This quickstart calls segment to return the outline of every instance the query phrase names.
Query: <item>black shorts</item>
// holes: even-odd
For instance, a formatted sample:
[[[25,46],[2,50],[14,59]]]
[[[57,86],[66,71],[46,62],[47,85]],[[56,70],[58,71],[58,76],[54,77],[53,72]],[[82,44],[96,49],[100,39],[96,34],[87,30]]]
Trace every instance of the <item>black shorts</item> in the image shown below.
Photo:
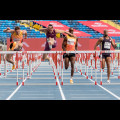
[[[69,53],[69,55],[66,53],[63,54],[63,59],[67,58],[71,59],[69,58],[74,57],[76,56],[75,53]]]
[[[106,59],[107,57],[111,57],[111,54],[102,54],[102,59]]]

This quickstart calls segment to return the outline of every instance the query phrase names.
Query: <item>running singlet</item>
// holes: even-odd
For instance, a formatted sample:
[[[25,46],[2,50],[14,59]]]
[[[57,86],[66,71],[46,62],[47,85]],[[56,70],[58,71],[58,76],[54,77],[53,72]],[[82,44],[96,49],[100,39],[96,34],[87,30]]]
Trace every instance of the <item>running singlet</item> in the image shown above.
[[[109,36],[109,39],[107,39],[104,37],[102,38],[104,38],[102,42],[102,50],[110,50],[111,48],[111,38]]]
[[[75,51],[76,39],[75,37],[70,37],[69,35],[65,36],[67,37],[67,40],[66,51]]]
[[[13,42],[20,42],[21,43],[23,39],[23,32],[21,30],[19,35],[15,34],[17,33],[15,31],[11,36],[12,43]]]
[[[56,41],[56,37],[55,28],[52,33],[48,32],[46,34],[46,39],[50,38],[48,37],[54,38],[55,42]]]

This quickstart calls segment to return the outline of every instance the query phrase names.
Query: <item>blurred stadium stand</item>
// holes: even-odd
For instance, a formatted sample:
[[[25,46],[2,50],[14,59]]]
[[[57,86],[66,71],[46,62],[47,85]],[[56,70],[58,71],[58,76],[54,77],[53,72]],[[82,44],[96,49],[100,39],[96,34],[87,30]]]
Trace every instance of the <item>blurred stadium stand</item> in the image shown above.
[[[4,34],[3,29],[7,29],[5,28],[10,27],[12,29],[14,29],[15,26],[20,26],[21,30],[27,30],[28,36],[28,38],[44,38],[46,37],[45,33],[39,32],[38,29],[44,27],[44,26],[39,25],[35,25],[33,24],[33,20],[15,20],[17,21],[13,20],[0,20],[0,43],[5,44],[3,43],[7,44],[7,38],[11,37],[10,36],[10,33],[5,33]],[[98,39],[98,38],[103,36],[102,34],[82,24],[77,21],[89,21],[87,20],[54,20],[57,21],[69,27],[72,27],[77,30],[82,31],[91,35],[93,36],[91,37],[89,38],[91,39]],[[119,44],[117,45],[120,45],[119,42],[120,44],[120,36],[118,37],[113,36],[112,38],[116,40],[114,41]],[[120,20],[108,20],[118,25],[119,27],[120,25]],[[52,20],[43,20],[44,21],[54,21]],[[92,21],[100,21],[98,20],[89,20]],[[42,23],[42,19],[41,21]]]

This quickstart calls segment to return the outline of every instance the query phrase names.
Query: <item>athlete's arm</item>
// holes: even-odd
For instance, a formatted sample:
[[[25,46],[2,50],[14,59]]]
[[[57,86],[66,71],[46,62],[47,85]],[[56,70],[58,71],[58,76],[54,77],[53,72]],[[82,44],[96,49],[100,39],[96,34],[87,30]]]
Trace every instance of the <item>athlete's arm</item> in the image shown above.
[[[25,30],[21,31],[23,32],[23,35],[25,35],[24,39],[27,39],[27,31]]]
[[[3,32],[12,33],[14,32],[14,30],[9,28],[8,26],[8,28],[3,30]]]
[[[114,43],[113,38],[111,42],[111,43],[114,49],[118,46],[116,45],[118,44]]]
[[[78,37],[76,40],[75,50],[78,50]]]
[[[63,51],[66,51],[67,39],[67,37],[65,37],[63,41],[62,46]]]
[[[46,33],[47,32],[47,28],[42,28],[38,30],[44,32]]]
[[[71,36],[76,38],[77,37],[73,34],[72,34],[69,32],[62,30],[60,30],[56,29],[55,32],[58,33],[65,33],[69,35],[71,35]]]
[[[98,45],[100,45],[100,44],[103,40],[102,36],[100,39],[99,37],[99,39],[95,45],[94,48],[94,50],[96,50]]]
[[[100,45],[103,40],[102,36],[100,39],[99,37],[99,39],[95,45],[94,48],[94,50],[96,50],[98,45]],[[94,56],[95,58],[95,53]]]

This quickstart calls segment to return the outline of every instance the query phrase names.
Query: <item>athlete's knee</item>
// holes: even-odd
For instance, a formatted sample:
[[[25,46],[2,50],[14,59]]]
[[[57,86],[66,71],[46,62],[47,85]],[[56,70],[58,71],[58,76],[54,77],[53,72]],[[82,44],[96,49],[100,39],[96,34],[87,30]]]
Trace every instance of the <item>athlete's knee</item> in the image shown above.
[[[106,66],[102,66],[102,69],[106,68],[104,67]]]
[[[65,65],[65,69],[67,70],[68,69],[68,65]]]

